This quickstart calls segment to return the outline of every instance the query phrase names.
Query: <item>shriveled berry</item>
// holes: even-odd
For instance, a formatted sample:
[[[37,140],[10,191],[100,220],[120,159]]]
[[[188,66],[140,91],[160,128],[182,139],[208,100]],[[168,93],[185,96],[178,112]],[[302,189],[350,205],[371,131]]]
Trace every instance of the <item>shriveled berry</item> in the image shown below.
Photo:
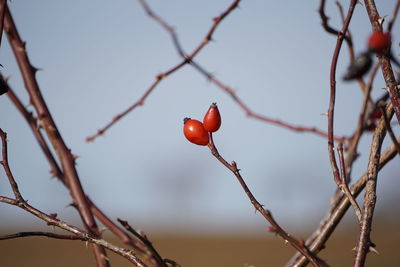
[[[347,81],[360,78],[365,74],[368,72],[371,67],[372,63],[371,53],[368,51],[357,56],[348,68],[346,73],[343,78],[343,80]]]

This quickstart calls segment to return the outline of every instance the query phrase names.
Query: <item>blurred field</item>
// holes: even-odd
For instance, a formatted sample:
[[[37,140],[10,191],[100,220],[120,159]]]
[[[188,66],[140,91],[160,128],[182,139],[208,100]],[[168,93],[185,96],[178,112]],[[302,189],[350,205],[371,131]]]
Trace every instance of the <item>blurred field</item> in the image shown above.
[[[267,233],[261,237],[209,236],[197,236],[155,235],[151,236],[154,245],[160,252],[163,257],[174,259],[183,266],[190,267],[208,267],[279,266],[283,266],[295,251],[290,246],[283,243],[281,239]],[[90,248],[86,248],[85,243],[78,241],[63,241],[40,237],[28,238],[0,241],[0,266],[9,267],[35,267],[94,266]],[[366,266],[400,266],[400,253],[398,252],[400,236],[399,230],[395,227],[377,227],[372,236],[380,255],[369,254]],[[327,245],[327,249],[320,254],[322,258],[326,259],[331,266],[352,266],[353,249],[356,239],[355,232],[347,230],[341,232],[333,236],[332,240]],[[113,266],[133,266],[126,260],[109,253]],[[115,239],[110,241],[118,243]]]

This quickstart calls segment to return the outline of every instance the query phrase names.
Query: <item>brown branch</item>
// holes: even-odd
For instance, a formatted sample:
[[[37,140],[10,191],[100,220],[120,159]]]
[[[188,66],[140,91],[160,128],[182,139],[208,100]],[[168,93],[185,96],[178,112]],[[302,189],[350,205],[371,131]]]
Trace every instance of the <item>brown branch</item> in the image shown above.
[[[377,54],[381,67],[382,71],[390,97],[398,122],[400,122],[400,89],[397,85],[395,77],[392,69],[389,55],[381,53],[382,54]],[[377,9],[374,0],[364,0],[365,5],[372,27],[373,31],[382,31],[382,26],[380,23],[380,17]]]
[[[187,64],[192,66],[218,87],[230,95],[239,107],[245,112],[247,116],[252,117],[261,121],[291,130],[297,132],[309,132],[323,137],[327,137],[327,133],[314,127],[298,126],[279,120],[255,113],[249,109],[245,103],[236,95],[235,91],[218,80],[210,73],[201,67],[194,61],[194,57],[199,53],[202,48],[212,40],[212,36],[220,22],[236,8],[240,1],[238,0],[234,1],[228,8],[228,9],[219,16],[213,19],[214,22],[206,36],[200,44],[194,50],[191,54],[186,54],[183,49],[175,32],[174,28],[154,12],[149,7],[145,0],[139,0],[148,16],[153,19],[163,27],[170,35],[178,54],[183,58],[182,62],[169,70],[156,76],[155,80],[145,92],[141,98],[124,111],[118,114],[105,126],[97,131],[97,133],[86,138],[86,142],[90,142],[102,135],[118,121],[137,107],[143,105],[145,100],[154,89],[161,81],[163,79]],[[344,137],[334,137],[337,142],[344,141]]]
[[[320,226],[307,240],[306,243],[309,249],[315,254],[319,253],[324,248],[326,243],[340,222],[351,205],[348,198],[342,195],[336,203],[328,212],[323,221],[321,221]],[[392,145],[383,152],[380,159],[379,166],[379,171],[391,160],[397,155],[397,151],[394,145]],[[350,187],[351,194],[356,198],[364,188],[368,177],[367,173],[366,173],[360,177],[355,184]],[[307,266],[308,260],[302,255],[297,252],[286,266]]]
[[[8,91],[8,96],[13,103],[20,112],[25,119],[29,125],[45,156],[51,167],[51,173],[56,177],[68,188],[67,181],[65,178],[63,173],[49,148],[47,143],[42,134],[37,124],[37,120],[33,117],[32,113],[27,111],[26,108],[15,94],[8,84],[0,74],[0,85],[5,86]],[[88,196],[87,196],[89,203],[91,209],[93,213],[103,224],[120,239],[126,244],[132,247],[145,255],[146,250],[143,244],[133,239],[122,229],[117,225],[110,219],[92,202]],[[158,261],[154,257],[152,260],[160,266],[163,266],[164,262],[162,261]]]
[[[373,136],[371,146],[367,172],[367,180],[365,188],[365,192],[363,206],[363,213],[361,225],[361,229],[357,246],[354,266],[359,267],[364,266],[367,254],[370,250],[370,246],[373,246],[370,240],[370,234],[372,227],[372,223],[375,205],[376,203],[376,185],[382,144],[386,133],[385,123],[383,119],[381,119],[377,126]],[[393,110],[392,105],[388,105],[387,109],[384,113],[388,112],[390,119],[393,115]]]
[[[4,24],[4,28],[21,72],[25,86],[29,94],[31,103],[34,107],[43,126],[60,160],[64,175],[68,181],[71,197],[76,205],[85,225],[89,231],[97,237],[102,237],[89,206],[78,176],[75,166],[75,160],[60,134],[40,91],[35,75],[37,70],[32,66],[26,53],[25,44],[21,39],[9,10],[6,5]],[[108,257],[104,248],[94,245],[93,250],[95,257],[98,266],[109,266]]]
[[[4,240],[11,239],[26,237],[39,236],[43,236],[51,238],[59,239],[72,240],[79,240],[86,241],[83,237],[74,235],[57,234],[48,232],[39,232],[35,231],[33,232],[22,232],[0,236],[0,240]]]
[[[248,187],[241,175],[236,163],[234,161],[230,164],[220,155],[213,141],[212,134],[210,132],[210,142],[208,146],[213,156],[219,161],[228,169],[234,174],[237,179],[256,210],[256,211],[260,212],[263,216],[272,226],[269,231],[273,232],[277,234],[283,238],[286,242],[290,244],[299,252],[305,257],[315,266],[329,266],[324,262],[318,258],[309,251],[307,247],[291,235],[286,232],[275,220],[272,215],[270,211],[264,208],[256,199]]]

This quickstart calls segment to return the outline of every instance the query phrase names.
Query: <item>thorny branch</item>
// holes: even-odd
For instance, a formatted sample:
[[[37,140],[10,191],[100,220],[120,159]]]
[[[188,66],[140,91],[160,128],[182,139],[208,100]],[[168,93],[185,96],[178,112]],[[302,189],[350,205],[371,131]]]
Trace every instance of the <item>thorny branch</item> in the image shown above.
[[[51,168],[51,173],[56,177],[68,188],[67,180],[65,179],[64,175],[52,153],[49,148],[49,147],[38,126],[37,120],[30,111],[29,112],[19,99],[0,72],[0,86],[4,86],[8,92],[7,94],[9,98],[25,119],[30,127],[32,132],[40,146]],[[148,249],[143,245],[146,245],[133,239],[122,229],[117,225],[110,219],[92,202],[88,196],[87,197],[91,209],[94,215],[112,232],[120,239],[126,244],[137,250],[141,253],[146,254]],[[164,266],[164,262],[153,255],[152,261],[160,266]]]
[[[357,157],[357,147],[361,136],[366,126],[365,121],[367,120],[366,113],[372,113],[375,109],[371,103],[370,96],[370,92],[372,88],[372,84],[377,70],[377,65],[370,75],[370,78],[367,87],[361,79],[359,79],[359,83],[364,92],[364,99],[359,119],[357,128],[352,138],[349,139],[347,158],[344,161],[343,155],[339,155],[342,167],[342,179],[341,179],[334,152],[333,135],[333,125],[335,100],[336,82],[335,78],[337,62],[344,36],[348,36],[351,41],[351,35],[346,34],[351,18],[353,12],[357,1],[351,1],[349,9],[346,18],[344,18],[343,10],[340,4],[338,4],[343,21],[343,26],[341,32],[337,32],[338,36],[337,42],[332,61],[331,67],[330,86],[331,90],[328,117],[328,132],[329,136],[328,149],[335,182],[340,185],[342,180],[350,177],[353,162]],[[352,203],[359,221],[361,216],[357,205],[351,193],[349,193],[347,185],[342,184],[341,188],[343,189],[348,198]],[[320,231],[321,227],[309,240],[319,239],[320,240],[324,240],[322,244],[326,241],[331,233]],[[325,1],[321,0],[320,8],[319,10],[322,21],[327,25],[327,21],[324,9]],[[295,256],[291,262],[297,266],[305,263],[305,258],[303,257]],[[343,197],[338,194],[339,190],[334,198],[332,211],[334,208]],[[352,48],[349,53],[352,57]],[[322,228],[325,224],[321,223]],[[334,33],[332,31],[327,32]],[[350,179],[346,181],[348,183]]]
[[[122,256],[138,266],[145,267],[146,265],[140,261],[140,259],[130,250],[118,247],[90,233],[88,233],[76,227],[70,225],[58,219],[54,216],[48,215],[33,207],[26,202],[22,197],[17,184],[13,176],[8,163],[7,138],[7,134],[0,128],[0,136],[2,143],[2,164],[5,170],[16,199],[12,199],[4,196],[0,196],[0,202],[16,206],[30,213],[44,221],[49,225],[56,226],[69,232],[70,232],[79,237],[78,239],[92,243],[102,247],[103,249],[106,248]]]
[[[371,245],[373,248],[370,238],[370,234],[372,226],[372,222],[376,200],[376,186],[379,166],[379,162],[381,155],[381,148],[386,132],[385,123],[384,119],[381,119],[377,126],[372,139],[369,161],[368,160],[367,178],[363,206],[363,214],[361,224],[361,229],[359,239],[356,250],[356,254],[354,266],[361,267],[359,266],[364,266],[367,254],[369,251]],[[390,119],[393,115],[393,108],[391,104],[389,104],[386,111]]]
[[[358,0],[352,0],[349,7],[346,18],[343,25],[341,32],[339,32],[335,48],[332,59],[330,73],[330,96],[328,112],[328,147],[329,157],[333,173],[333,177],[336,184],[340,184],[340,175],[334,151],[334,113],[336,93],[336,71],[337,63],[340,52],[342,46],[343,40],[348,28],[356,5]]]
[[[342,195],[335,204],[328,212],[324,219],[321,221],[320,226],[308,239],[306,242],[307,247],[315,254],[319,253],[321,250],[325,248],[325,244],[333,233],[347,211],[351,205],[348,198]],[[383,152],[380,159],[379,163],[379,167],[378,171],[382,169],[385,165],[397,155],[397,151],[394,145],[392,145]],[[365,187],[368,178],[368,174],[366,173],[360,177],[350,188],[352,195],[356,198]],[[302,255],[296,254],[290,261],[286,266],[307,266],[308,260]]]
[[[261,121],[279,126],[295,132],[309,132],[324,137],[328,137],[327,133],[314,127],[298,126],[276,119],[271,118],[254,112],[238,97],[234,90],[217,79],[217,78],[194,61],[194,58],[202,48],[212,40],[213,33],[221,21],[235,9],[238,7],[240,0],[235,0],[228,8],[228,9],[219,16],[213,19],[214,22],[206,36],[196,49],[190,54],[185,53],[180,43],[177,35],[173,27],[171,26],[153,11],[151,9],[145,0],[139,0],[144,9],[150,18],[154,19],[158,23],[170,34],[174,45],[179,55],[183,58],[182,62],[169,70],[156,76],[156,79],[145,92],[143,96],[136,102],[124,111],[117,115],[104,127],[97,131],[97,133],[91,136],[86,138],[87,142],[93,141],[97,137],[102,135],[119,120],[137,107],[144,104],[145,100],[154,89],[161,81],[163,79],[187,64],[191,65],[202,74],[210,81],[229,95],[230,95],[234,102],[244,111],[247,116],[257,119]],[[343,141],[344,137],[334,137],[337,142]]]
[[[326,263],[314,255],[307,247],[285,231],[275,220],[272,215],[270,211],[264,208],[256,199],[250,190],[242,177],[240,173],[240,169],[237,168],[237,164],[234,161],[230,164],[220,155],[215,145],[213,140],[212,133],[210,133],[210,142],[208,146],[213,156],[219,161],[234,174],[241,185],[246,194],[257,211],[261,213],[266,220],[273,226],[269,228],[269,231],[277,234],[282,237],[285,241],[289,243],[299,252],[311,262],[315,266],[328,266]]]
[[[68,187],[74,203],[77,207],[87,229],[95,236],[100,238],[101,234],[98,228],[81,185],[77,171],[75,167],[75,159],[70,150],[66,145],[49,111],[39,88],[35,75],[37,70],[31,65],[25,48],[25,44],[20,37],[8,7],[6,6],[4,22],[4,29],[16,59],[22,75],[26,89],[29,93],[31,104],[33,105],[40,120],[40,125],[43,126],[60,160],[64,175],[68,182]],[[93,249],[97,265],[105,267],[109,265],[108,258],[103,247],[95,245]]]

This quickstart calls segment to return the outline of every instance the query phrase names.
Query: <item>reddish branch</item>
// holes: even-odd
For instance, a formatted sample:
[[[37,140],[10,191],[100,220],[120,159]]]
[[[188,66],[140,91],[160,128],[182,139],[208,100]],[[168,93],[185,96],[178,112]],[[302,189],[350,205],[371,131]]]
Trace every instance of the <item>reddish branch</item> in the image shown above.
[[[31,103],[34,107],[40,121],[40,125],[43,126],[60,160],[63,172],[69,186],[71,196],[84,222],[86,228],[96,237],[102,237],[95,221],[82,187],[75,166],[75,160],[69,149],[64,142],[42,96],[35,76],[36,70],[31,64],[27,55],[24,43],[20,37],[9,10],[6,5],[4,24],[4,28],[20,69],[24,82],[26,88],[29,94]],[[97,266],[109,266],[108,258],[105,251],[102,247],[96,245],[93,248]]]
[[[139,0],[149,17],[153,19],[163,27],[170,35],[174,45],[179,55],[183,58],[182,62],[169,70],[156,76],[155,80],[145,92],[141,98],[125,110],[117,115],[104,127],[97,131],[97,133],[85,139],[89,142],[102,135],[118,121],[137,107],[143,105],[145,100],[154,89],[162,80],[182,67],[188,64],[192,66],[218,87],[230,95],[239,107],[245,112],[247,116],[281,127],[297,132],[309,132],[323,137],[327,137],[327,133],[314,127],[298,126],[279,120],[255,113],[238,97],[234,90],[220,81],[194,61],[194,57],[203,49],[205,45],[209,43],[219,23],[235,9],[241,0],[235,0],[228,8],[228,9],[219,16],[213,19],[214,22],[209,31],[203,39],[203,41],[189,54],[185,53],[180,43],[177,35],[173,27],[171,26],[153,11],[151,9],[145,0]],[[344,137],[334,137],[337,142],[344,141]]]
[[[272,227],[268,230],[277,234],[283,238],[286,242],[290,244],[299,252],[305,257],[315,266],[328,266],[327,264],[317,257],[303,244],[291,235],[286,232],[275,220],[272,215],[270,211],[264,208],[256,199],[248,187],[241,175],[236,163],[234,161],[230,164],[220,155],[213,141],[212,134],[210,132],[210,142],[208,146],[213,156],[218,159],[221,163],[233,173],[237,179],[256,210],[261,213],[266,220],[270,223]]]
[[[27,111],[25,107],[16,95],[12,89],[0,74],[0,85],[5,86],[8,91],[7,95],[25,119],[29,125],[45,156],[51,168],[51,173],[56,177],[68,188],[67,182],[62,171],[49,148],[47,143],[40,130],[37,124],[37,120],[33,117],[32,113]],[[150,252],[150,249],[146,249],[145,244],[135,240],[130,237],[122,228],[117,225],[109,218],[92,202],[88,196],[87,197],[91,209],[94,215],[98,219],[112,232],[120,239],[126,244],[137,250],[142,253],[146,254],[146,250]],[[159,259],[153,255],[152,261],[159,266],[163,266],[165,265],[164,261]]]
[[[336,36],[339,35],[339,31],[338,30],[333,28],[328,22],[330,18],[325,14],[325,0],[321,0],[320,3],[318,10],[319,15],[320,15],[322,27],[326,30],[325,31]],[[347,32],[346,34],[344,37],[344,38],[348,43],[349,47],[352,47],[352,41],[351,37]],[[339,9],[341,9],[341,5],[339,3]]]
[[[328,113],[328,146],[329,156],[333,173],[334,179],[337,184],[340,184],[340,177],[339,170],[334,152],[334,113],[336,93],[336,71],[337,63],[340,52],[342,46],[343,40],[348,28],[356,5],[358,0],[352,0],[350,4],[348,12],[343,26],[340,33],[339,31],[336,45],[332,59],[331,65],[330,76],[330,97]]]

